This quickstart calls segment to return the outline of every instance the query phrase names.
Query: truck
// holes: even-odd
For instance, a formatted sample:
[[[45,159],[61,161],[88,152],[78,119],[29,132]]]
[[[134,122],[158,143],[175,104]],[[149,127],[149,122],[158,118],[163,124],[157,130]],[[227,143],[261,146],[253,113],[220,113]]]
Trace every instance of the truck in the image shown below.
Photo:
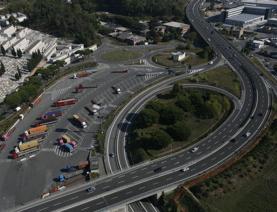
[[[93,73],[91,73],[87,71],[80,71],[76,73],[74,73],[73,78],[74,79],[85,77],[86,77],[92,74]]]
[[[83,170],[79,170],[72,172],[68,173],[64,173],[58,176],[60,177],[57,178],[59,182],[64,182],[64,181],[77,176],[83,174]]]
[[[74,122],[75,120],[77,124],[83,128],[87,128],[87,122],[86,124],[85,120],[82,120],[84,119],[79,116],[80,115],[74,114],[73,116]]]
[[[47,125],[50,125],[56,123],[58,119],[57,118],[53,116],[54,117],[49,117],[46,119],[41,119],[37,124],[36,122],[35,126]]]
[[[55,107],[59,107],[71,105],[75,104],[78,100],[74,98],[70,98],[72,99],[64,99],[56,101],[53,105]]]
[[[25,131],[24,135],[27,137],[30,137],[34,135],[39,135],[43,134],[48,131],[48,127],[45,125],[42,125],[35,127],[28,129],[30,130]]]
[[[11,156],[14,160],[15,159],[37,152],[39,149],[39,144],[38,140],[31,140],[31,141],[23,143],[20,142],[18,146],[14,148],[14,151],[12,151]]]
[[[60,110],[54,110],[56,111],[51,111],[47,112],[41,116],[41,119],[44,120],[55,117],[56,118],[62,116],[62,111]]]
[[[80,170],[84,169],[88,167],[89,163],[88,161],[80,161],[78,165],[78,169]]]
[[[47,132],[42,133],[37,135],[33,135],[27,136],[25,134],[19,139],[23,142],[28,142],[28,141],[36,139],[40,142],[41,142],[45,139]]]

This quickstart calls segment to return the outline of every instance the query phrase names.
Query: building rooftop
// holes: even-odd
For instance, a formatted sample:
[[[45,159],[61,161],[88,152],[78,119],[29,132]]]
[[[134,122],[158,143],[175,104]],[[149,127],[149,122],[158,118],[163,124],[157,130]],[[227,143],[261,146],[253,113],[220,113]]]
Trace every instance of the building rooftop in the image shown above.
[[[261,17],[265,17],[262,15],[256,15],[243,13],[238,15],[232,16],[226,19],[227,20],[240,21],[244,22],[254,19]]]
[[[191,26],[189,25],[184,23],[178,22],[171,21],[173,22],[164,23],[163,25],[165,26],[177,28],[187,28]]]
[[[248,4],[246,3],[257,4],[264,4],[273,5],[277,5],[277,1],[267,0],[242,0],[243,3]]]

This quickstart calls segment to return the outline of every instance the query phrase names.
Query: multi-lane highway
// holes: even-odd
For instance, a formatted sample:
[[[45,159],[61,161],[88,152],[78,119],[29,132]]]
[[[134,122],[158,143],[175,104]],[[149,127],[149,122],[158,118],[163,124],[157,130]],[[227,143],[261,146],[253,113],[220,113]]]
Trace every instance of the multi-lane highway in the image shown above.
[[[232,67],[236,70],[242,81],[243,93],[240,103],[235,105],[240,105],[218,129],[206,138],[194,145],[199,147],[198,152],[192,153],[187,150],[153,161],[136,166],[116,174],[111,175],[93,182],[96,189],[93,193],[89,193],[85,192],[85,188],[89,186],[89,183],[75,190],[66,191],[60,195],[49,197],[48,199],[36,201],[17,209],[20,211],[53,211],[57,210],[62,211],[93,211],[104,210],[122,204],[129,203],[163,190],[164,189],[175,186],[185,181],[196,177],[200,174],[205,172],[223,163],[235,154],[255,137],[262,129],[268,117],[271,102],[268,89],[265,84],[256,67],[245,57],[238,52],[232,45],[213,29],[202,17],[199,10],[202,1],[196,0],[189,3],[187,7],[187,14],[188,18],[194,27],[200,34],[218,54],[222,54]],[[171,82],[159,87],[149,88],[141,97],[149,98],[157,92],[169,86]],[[186,166],[190,166],[190,170],[186,172],[180,172],[180,169]],[[144,103],[142,103],[132,108],[136,110]],[[160,172],[155,172],[155,168],[161,168]],[[232,138],[234,142],[229,142]],[[127,107],[126,110],[132,109]]]

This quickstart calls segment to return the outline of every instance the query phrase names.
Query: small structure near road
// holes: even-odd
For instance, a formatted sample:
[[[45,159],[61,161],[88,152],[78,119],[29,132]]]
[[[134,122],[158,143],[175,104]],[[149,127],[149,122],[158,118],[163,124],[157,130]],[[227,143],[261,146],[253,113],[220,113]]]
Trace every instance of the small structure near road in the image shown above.
[[[190,27],[190,25],[184,23],[172,21],[170,22],[164,23],[163,26],[165,26],[167,30],[169,30],[174,29],[179,31],[182,36],[189,31]]]
[[[179,51],[177,52],[172,52],[171,54],[173,61],[179,62],[185,59],[186,57],[186,53],[184,52]]]

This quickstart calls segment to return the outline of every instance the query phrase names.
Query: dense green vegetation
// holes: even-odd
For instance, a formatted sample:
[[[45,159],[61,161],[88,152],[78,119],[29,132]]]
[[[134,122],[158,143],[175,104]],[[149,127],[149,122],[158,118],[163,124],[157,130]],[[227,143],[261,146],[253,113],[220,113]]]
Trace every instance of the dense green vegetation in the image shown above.
[[[113,51],[107,52],[102,55],[102,59],[103,59],[110,62],[120,62],[124,61],[138,58],[142,56],[141,52],[137,51],[119,50],[115,50]]]
[[[184,8],[186,1],[184,0],[172,0],[174,1],[162,0],[157,1],[155,0],[96,0],[98,7],[98,9],[126,15],[135,16],[143,16],[147,15],[152,16],[184,16]]]
[[[72,39],[78,43],[83,43],[86,45],[90,45],[94,43],[96,39],[96,32],[98,28],[98,23],[94,14],[84,9],[85,7],[90,5],[90,1],[75,1],[71,4],[66,3],[66,1],[62,0],[16,0],[9,4],[8,11],[21,11],[27,14],[29,19],[25,24],[33,28],[62,37],[66,37]]]
[[[179,84],[175,84],[171,92],[169,93],[158,95],[158,98],[149,102],[143,110],[138,114],[132,127],[128,141],[129,155],[131,161],[135,163],[142,161],[150,157],[154,157],[169,147],[170,148],[179,149],[189,144],[200,136],[208,131],[222,116],[226,112],[230,110],[230,104],[227,98],[209,91],[191,89],[185,90],[182,89]]]
[[[28,60],[27,64],[27,68],[30,72],[31,71],[39,64],[43,57],[40,52],[36,52],[38,53],[33,53],[30,59]]]

